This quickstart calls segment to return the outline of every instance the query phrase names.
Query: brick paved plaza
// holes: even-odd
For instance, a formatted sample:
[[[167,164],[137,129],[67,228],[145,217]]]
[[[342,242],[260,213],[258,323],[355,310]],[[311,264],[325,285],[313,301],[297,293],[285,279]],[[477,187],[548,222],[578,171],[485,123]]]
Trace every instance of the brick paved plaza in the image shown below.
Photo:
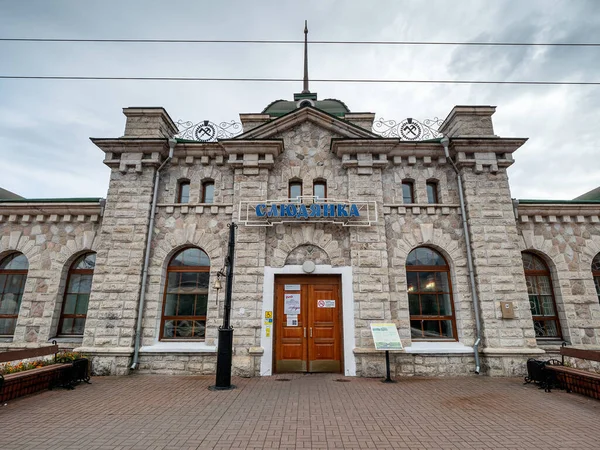
[[[124,377],[95,377],[92,385],[80,385],[73,392],[59,389],[12,401],[0,408],[0,448],[4,450],[28,448],[43,449],[175,449],[340,448],[491,449],[505,448],[522,449],[536,448],[600,449],[600,402],[579,395],[556,391],[545,393],[530,385],[522,386],[522,380],[483,377],[443,378],[405,378],[393,385],[381,383],[378,379],[353,378],[348,382],[337,382],[341,377],[334,375],[297,375],[233,380],[239,388],[225,393],[206,390],[215,377],[188,377],[136,375]]]

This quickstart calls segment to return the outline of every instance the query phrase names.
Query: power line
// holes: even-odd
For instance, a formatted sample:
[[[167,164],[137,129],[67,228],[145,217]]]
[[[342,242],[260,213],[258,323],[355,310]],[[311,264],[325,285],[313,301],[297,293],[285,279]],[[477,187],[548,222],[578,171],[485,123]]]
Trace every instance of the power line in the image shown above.
[[[242,77],[236,78],[206,77],[127,77],[105,76],[33,76],[11,75],[0,75],[0,79],[43,80],[88,80],[111,81],[208,81],[231,82],[302,82],[303,80],[299,78],[246,78]],[[463,84],[524,85],[560,85],[583,86],[595,86],[600,85],[600,82],[572,81],[504,81],[482,80],[432,80],[388,79],[311,79],[311,82],[334,83],[369,83],[374,84],[378,83],[401,84]]]
[[[0,42],[37,42],[60,43],[154,43],[177,44],[216,44],[304,44],[303,40],[236,40],[214,39],[86,39],[64,38],[0,38]],[[340,45],[389,45],[412,46],[502,46],[536,46],[559,47],[600,47],[600,43],[555,43],[549,42],[541,43],[519,42],[463,42],[417,41],[347,41],[315,40],[308,43],[313,44]]]

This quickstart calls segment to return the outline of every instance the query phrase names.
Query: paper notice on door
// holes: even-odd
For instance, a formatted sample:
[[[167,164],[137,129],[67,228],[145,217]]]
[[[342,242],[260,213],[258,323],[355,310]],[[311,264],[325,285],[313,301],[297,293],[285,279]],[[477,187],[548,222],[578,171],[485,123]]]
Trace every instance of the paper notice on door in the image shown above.
[[[284,294],[284,313],[287,315],[296,315],[300,314],[300,294]]]
[[[296,315],[287,315],[287,326],[298,326],[298,316]]]

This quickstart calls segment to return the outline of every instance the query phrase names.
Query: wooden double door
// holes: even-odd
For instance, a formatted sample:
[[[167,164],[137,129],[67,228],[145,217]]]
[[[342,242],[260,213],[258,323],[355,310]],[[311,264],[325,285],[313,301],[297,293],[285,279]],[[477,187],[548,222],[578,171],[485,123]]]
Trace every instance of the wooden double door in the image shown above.
[[[275,280],[275,321],[274,328],[275,352],[274,356],[275,372],[279,373],[292,372],[329,372],[338,373],[342,371],[342,342],[340,276],[300,276],[278,276]]]

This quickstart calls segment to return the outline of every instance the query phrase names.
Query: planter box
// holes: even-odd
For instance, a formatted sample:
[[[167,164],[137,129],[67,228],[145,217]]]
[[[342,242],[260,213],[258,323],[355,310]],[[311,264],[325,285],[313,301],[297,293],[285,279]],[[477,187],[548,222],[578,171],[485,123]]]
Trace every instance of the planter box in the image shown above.
[[[4,402],[16,398],[60,385],[72,369],[72,363],[56,364],[48,366],[11,374],[5,375],[3,384],[0,388],[0,402]]]

